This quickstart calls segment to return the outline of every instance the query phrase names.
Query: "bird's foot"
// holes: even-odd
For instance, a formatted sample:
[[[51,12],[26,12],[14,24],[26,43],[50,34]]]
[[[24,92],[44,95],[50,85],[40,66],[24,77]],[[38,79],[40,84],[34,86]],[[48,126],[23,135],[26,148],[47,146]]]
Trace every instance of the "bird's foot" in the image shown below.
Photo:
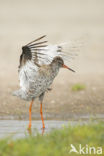
[[[31,135],[32,131],[31,129],[31,125],[29,125],[27,129],[30,135]]]
[[[45,131],[45,127],[46,126],[42,127],[42,137]]]

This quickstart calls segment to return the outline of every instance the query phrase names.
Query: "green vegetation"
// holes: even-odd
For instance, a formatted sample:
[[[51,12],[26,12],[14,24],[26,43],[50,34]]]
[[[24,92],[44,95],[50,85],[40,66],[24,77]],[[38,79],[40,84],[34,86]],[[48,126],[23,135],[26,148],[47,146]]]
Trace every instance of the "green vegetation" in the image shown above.
[[[78,91],[83,90],[87,87],[83,84],[76,84],[72,86],[72,91]]]
[[[37,136],[33,136],[27,137],[23,139],[14,140],[8,139],[4,139],[0,141],[0,156],[67,156],[69,155],[74,156],[78,155],[82,156],[84,154],[69,153],[70,149],[70,144],[72,144],[78,149],[80,143],[82,146],[86,146],[86,144],[89,146],[93,146],[97,148],[98,147],[102,147],[104,151],[104,123],[94,123],[96,124],[92,124],[80,126],[80,125],[65,127],[63,125],[62,129],[58,130],[55,130],[48,134],[43,135],[37,134]],[[98,155],[96,154],[94,154],[94,156]],[[90,155],[93,156],[93,154]]]

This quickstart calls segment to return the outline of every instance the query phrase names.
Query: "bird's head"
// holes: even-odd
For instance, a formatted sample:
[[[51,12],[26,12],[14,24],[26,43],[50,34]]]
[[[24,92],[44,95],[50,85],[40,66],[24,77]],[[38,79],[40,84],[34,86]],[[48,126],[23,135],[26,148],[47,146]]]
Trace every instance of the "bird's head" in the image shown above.
[[[52,62],[52,64],[56,64],[61,68],[65,68],[72,71],[72,72],[76,72],[74,70],[65,65],[63,59],[60,57],[58,56],[54,58]]]

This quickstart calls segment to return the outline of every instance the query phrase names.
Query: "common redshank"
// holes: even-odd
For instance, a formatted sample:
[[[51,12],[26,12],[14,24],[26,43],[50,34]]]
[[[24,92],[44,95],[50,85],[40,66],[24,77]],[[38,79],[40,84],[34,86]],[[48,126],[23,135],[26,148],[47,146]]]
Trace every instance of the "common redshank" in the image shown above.
[[[43,129],[45,128],[44,119],[43,121],[42,105],[44,96],[46,91],[50,89],[50,85],[51,85],[54,79],[57,75],[59,71],[60,68],[66,68],[74,72],[74,70],[73,70],[64,64],[64,57],[65,55],[63,51],[62,52],[62,47],[57,45],[46,45],[47,41],[39,41],[45,37],[45,35],[33,41],[22,47],[22,53],[20,57],[20,64],[18,69],[19,73],[20,87],[20,89],[14,92],[13,95],[19,97],[24,100],[29,101],[31,101],[29,109],[29,124],[28,129],[31,129],[31,117],[32,105],[34,101],[34,99],[38,97],[40,102],[40,112],[42,123],[42,127]]]

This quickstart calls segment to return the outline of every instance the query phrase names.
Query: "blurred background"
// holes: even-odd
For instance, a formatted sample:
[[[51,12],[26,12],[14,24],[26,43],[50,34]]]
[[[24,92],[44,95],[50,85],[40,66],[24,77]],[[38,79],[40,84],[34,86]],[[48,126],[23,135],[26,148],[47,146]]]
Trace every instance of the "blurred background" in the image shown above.
[[[18,71],[19,57],[21,53],[21,47],[27,43],[42,35],[47,35],[47,40],[53,44],[67,42],[71,40],[80,40],[84,42],[84,45],[78,53],[78,57],[77,57],[69,63],[70,67],[75,69],[76,73],[72,73],[66,70],[62,69],[52,85],[52,91],[47,93],[45,97],[43,106],[45,119],[58,119],[62,120],[77,119],[86,119],[92,116],[95,118],[103,118],[104,110],[104,1],[102,0],[37,0],[0,0],[0,118],[5,119],[28,119],[28,113],[29,103],[12,96],[13,91],[19,88]],[[32,114],[34,119],[40,119],[39,106],[38,100],[35,100],[33,107],[33,112]]]

